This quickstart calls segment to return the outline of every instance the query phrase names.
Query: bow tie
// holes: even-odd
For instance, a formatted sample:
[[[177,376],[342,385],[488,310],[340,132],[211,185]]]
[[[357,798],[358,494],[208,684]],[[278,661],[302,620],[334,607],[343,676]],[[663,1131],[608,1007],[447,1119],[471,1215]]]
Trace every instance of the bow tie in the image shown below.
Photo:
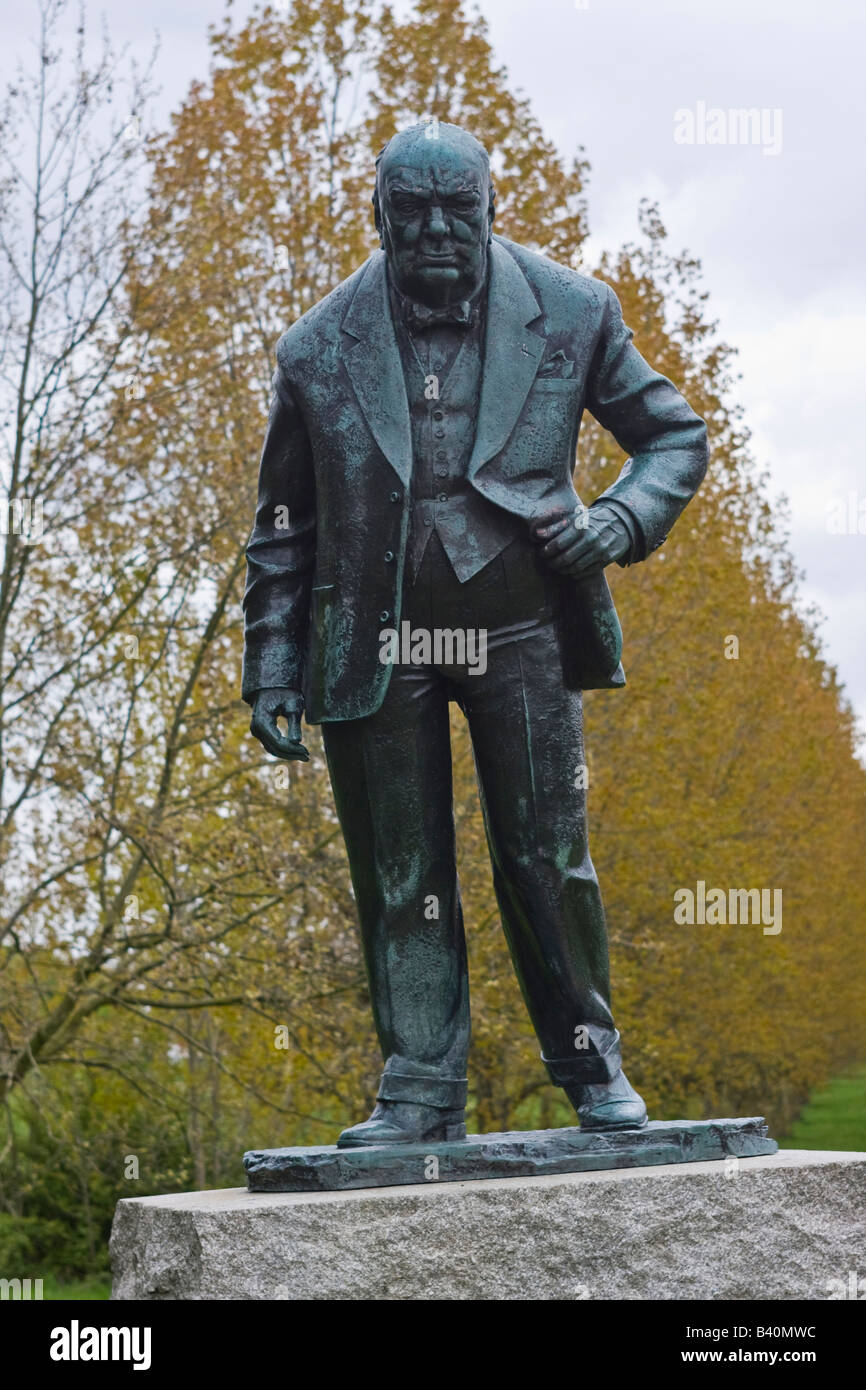
[[[421,331],[441,326],[456,327],[465,330],[469,328],[474,318],[474,308],[468,299],[443,308],[430,308],[415,301],[405,299],[403,305],[403,316],[408,327],[416,331]]]

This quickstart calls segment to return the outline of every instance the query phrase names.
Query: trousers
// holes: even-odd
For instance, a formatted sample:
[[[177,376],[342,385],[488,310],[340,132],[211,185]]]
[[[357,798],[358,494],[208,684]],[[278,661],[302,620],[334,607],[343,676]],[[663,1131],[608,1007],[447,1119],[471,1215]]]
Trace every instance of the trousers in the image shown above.
[[[498,907],[510,953],[551,1081],[565,1087],[610,1081],[620,1067],[619,1035],[611,1017],[607,934],[602,899],[587,839],[582,694],[564,686],[553,588],[529,539],[518,538],[471,579],[461,585],[434,531],[415,579],[404,589],[401,630],[412,638],[401,643],[382,706],[367,718],[322,724],[324,746],[353,883],[375,1024],[385,1064],[377,1098],[455,1108],[466,1104],[470,1012],[466,941],[456,864],[449,707],[455,701],[468,721]],[[437,644],[435,634],[470,634],[465,651],[444,639]],[[486,635],[486,660],[480,660],[481,632]]]

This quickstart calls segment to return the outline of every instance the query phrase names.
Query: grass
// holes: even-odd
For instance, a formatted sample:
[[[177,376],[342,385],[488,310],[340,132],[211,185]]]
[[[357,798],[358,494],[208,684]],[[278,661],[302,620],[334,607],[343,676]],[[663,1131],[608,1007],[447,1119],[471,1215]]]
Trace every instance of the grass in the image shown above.
[[[862,1065],[835,1078],[825,1086],[814,1092],[790,1130],[780,1142],[780,1148],[866,1152],[866,1067]]]
[[[109,1299],[111,1286],[110,1276],[107,1274],[90,1276],[75,1281],[66,1283],[60,1282],[52,1275],[45,1276],[43,1286],[43,1297],[45,1301],[92,1301]]]

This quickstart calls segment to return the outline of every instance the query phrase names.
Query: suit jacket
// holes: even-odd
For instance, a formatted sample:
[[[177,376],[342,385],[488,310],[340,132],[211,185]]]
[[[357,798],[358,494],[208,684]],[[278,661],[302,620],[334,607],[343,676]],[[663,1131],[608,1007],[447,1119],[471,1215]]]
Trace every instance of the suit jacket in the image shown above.
[[[379,631],[398,624],[409,517],[412,454],[407,396],[388,298],[384,253],[380,251],[289,328],[278,343],[273,397],[261,462],[257,512],[247,551],[243,696],[250,704],[260,687],[302,688],[309,723],[359,718],[379,709],[392,668],[379,662]],[[560,504],[572,510],[578,502],[572,480],[581,415],[587,408],[630,456],[614,484],[603,494],[629,513],[635,538],[631,560],[641,560],[660,545],[704,477],[707,465],[706,427],[669,380],[652,370],[632,344],[617,298],[608,286],[497,236],[491,242],[484,361],[475,441],[468,468],[469,481],[485,498],[526,521]],[[622,632],[602,573],[572,587],[573,603],[563,605],[562,645],[568,683],[575,688],[625,683],[618,657]]]

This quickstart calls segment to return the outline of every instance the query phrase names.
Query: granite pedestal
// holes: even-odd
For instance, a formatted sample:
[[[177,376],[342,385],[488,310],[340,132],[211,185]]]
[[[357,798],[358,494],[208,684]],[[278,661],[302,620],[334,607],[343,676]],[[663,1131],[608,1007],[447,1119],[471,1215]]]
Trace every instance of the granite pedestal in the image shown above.
[[[118,1204],[111,1241],[115,1299],[244,1300],[668,1300],[694,1298],[710,1300],[828,1299],[866,1277],[866,1154],[784,1151],[767,1156],[464,1182],[428,1180],[415,1185],[335,1192],[253,1193],[244,1188],[123,1200]]]

